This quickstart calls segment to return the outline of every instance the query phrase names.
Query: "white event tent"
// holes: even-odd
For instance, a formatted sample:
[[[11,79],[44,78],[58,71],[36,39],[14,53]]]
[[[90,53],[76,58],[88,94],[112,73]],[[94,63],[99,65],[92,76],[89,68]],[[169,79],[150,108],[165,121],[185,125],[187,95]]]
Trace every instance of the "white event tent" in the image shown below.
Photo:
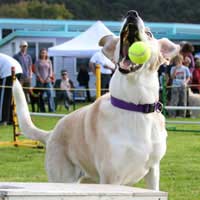
[[[56,46],[48,48],[48,52],[49,56],[53,56],[72,57],[76,57],[81,58],[86,57],[90,57],[97,51],[101,49],[101,47],[97,45],[99,41],[103,36],[108,35],[115,35],[100,21],[98,21],[95,23],[89,28],[78,36],[68,41]]]

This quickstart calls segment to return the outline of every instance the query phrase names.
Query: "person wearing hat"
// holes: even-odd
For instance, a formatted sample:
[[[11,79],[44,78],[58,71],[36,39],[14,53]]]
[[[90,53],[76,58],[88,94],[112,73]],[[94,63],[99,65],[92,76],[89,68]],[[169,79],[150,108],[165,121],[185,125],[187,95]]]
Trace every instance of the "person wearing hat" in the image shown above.
[[[61,69],[61,79],[57,79],[55,83],[54,87],[56,90],[56,106],[57,108],[58,101],[62,100],[64,101],[64,105],[67,110],[69,110],[70,105],[73,101],[73,95],[71,91],[74,87],[72,80],[70,80],[69,75],[67,71],[68,70],[63,69],[62,71]]]
[[[6,54],[0,53],[0,125],[4,125],[11,124],[12,122],[12,88],[11,90],[12,82],[12,74],[11,72],[13,66],[15,69],[15,73],[17,78],[21,78],[20,77],[22,73],[22,69],[19,63],[14,59]]]
[[[31,87],[32,75],[32,60],[31,56],[27,53],[28,45],[29,44],[25,41],[23,39],[20,43],[20,51],[12,57],[14,58],[19,62],[22,67],[23,72],[21,77],[20,79],[20,83],[21,83],[23,87]],[[29,101],[29,96],[28,89],[26,89],[24,90],[27,101]]]

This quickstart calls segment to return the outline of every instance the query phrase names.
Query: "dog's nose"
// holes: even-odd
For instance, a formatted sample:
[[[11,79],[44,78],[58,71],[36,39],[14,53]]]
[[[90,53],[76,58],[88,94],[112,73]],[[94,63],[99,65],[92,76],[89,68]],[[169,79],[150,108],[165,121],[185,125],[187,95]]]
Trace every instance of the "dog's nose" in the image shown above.
[[[127,16],[134,18],[138,17],[138,15],[137,11],[133,10],[131,10],[127,12]]]

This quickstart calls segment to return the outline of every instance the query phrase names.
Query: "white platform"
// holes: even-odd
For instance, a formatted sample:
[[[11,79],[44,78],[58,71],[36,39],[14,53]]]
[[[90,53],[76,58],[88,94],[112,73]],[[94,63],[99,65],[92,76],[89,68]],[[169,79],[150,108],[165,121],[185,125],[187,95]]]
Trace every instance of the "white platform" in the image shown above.
[[[85,184],[67,184],[55,183],[57,184],[51,183],[28,183],[6,182],[0,182],[0,200],[167,200],[167,192],[158,192],[150,190],[143,189],[124,186],[110,185]]]

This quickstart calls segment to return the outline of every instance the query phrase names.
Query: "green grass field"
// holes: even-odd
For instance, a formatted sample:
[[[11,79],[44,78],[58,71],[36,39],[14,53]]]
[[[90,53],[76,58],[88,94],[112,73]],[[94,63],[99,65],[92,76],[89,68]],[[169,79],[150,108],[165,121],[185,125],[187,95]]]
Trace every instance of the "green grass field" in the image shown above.
[[[200,125],[168,125],[168,127],[181,129],[181,132],[168,132],[167,148],[167,152],[164,158],[161,162],[161,172],[160,189],[169,193],[169,199],[174,200],[199,200],[200,198],[200,131],[198,134],[197,130],[200,130]],[[47,178],[44,166],[44,159],[45,149],[7,146],[8,147],[0,147],[0,181],[35,182],[46,182]],[[46,130],[51,130],[59,119],[60,118],[37,117],[32,117],[34,123],[39,127]],[[0,126],[0,141],[12,141],[12,126]],[[138,187],[145,187],[143,181],[135,185]],[[197,132],[183,132],[182,130],[194,130]],[[200,119],[196,119],[197,122]]]

